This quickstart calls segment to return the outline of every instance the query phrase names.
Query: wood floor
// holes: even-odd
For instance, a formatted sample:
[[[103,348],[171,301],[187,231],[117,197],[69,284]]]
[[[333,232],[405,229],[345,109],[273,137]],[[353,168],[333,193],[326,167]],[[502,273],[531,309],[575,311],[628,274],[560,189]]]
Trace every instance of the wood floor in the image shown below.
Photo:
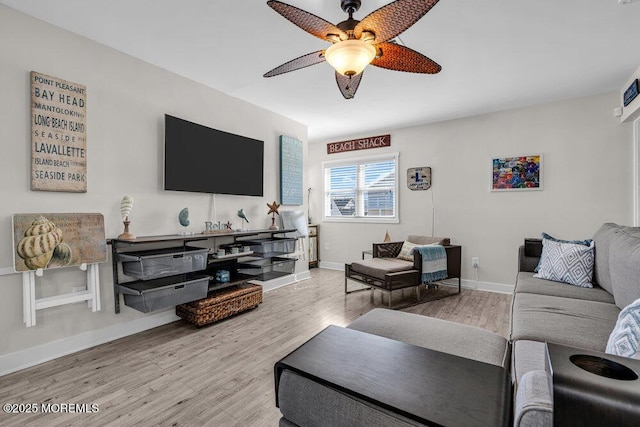
[[[98,404],[98,413],[36,414],[7,414],[0,411],[0,426],[39,425],[93,425],[149,425],[276,426],[280,416],[274,402],[273,366],[275,362],[330,324],[345,325],[375,307],[386,307],[387,301],[381,292],[366,291],[343,295],[343,272],[313,268],[311,279],[265,293],[263,304],[256,309],[200,329],[182,321],[172,323],[24,370],[0,378],[0,403]],[[477,326],[505,335],[508,331],[510,295],[463,289],[462,294],[407,307],[406,311]],[[408,291],[394,293],[394,304],[413,301],[416,295]]]

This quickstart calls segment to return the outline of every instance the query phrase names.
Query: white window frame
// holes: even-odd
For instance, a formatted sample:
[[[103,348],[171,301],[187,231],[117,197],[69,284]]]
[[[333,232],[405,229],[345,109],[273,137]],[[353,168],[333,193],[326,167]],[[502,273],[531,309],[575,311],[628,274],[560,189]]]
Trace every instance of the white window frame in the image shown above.
[[[399,223],[399,152],[388,153],[363,157],[357,157],[333,161],[322,161],[323,200],[322,198],[323,221],[329,222],[370,223]],[[394,162],[395,170],[394,197],[394,211],[395,215],[392,217],[369,217],[365,216],[339,217],[327,216],[326,206],[327,207],[326,199],[328,194],[325,179],[326,169],[334,167],[360,165],[380,162],[385,160]],[[362,202],[357,200],[358,210],[363,206]],[[356,198],[359,192],[356,187]]]

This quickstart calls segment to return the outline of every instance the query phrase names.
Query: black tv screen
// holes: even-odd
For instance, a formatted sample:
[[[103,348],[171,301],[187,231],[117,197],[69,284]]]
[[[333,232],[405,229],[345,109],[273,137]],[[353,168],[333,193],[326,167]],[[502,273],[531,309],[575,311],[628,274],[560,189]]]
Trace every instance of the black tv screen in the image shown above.
[[[165,114],[165,146],[164,189],[169,190],[255,196],[263,196],[263,170],[264,142],[214,129]]]

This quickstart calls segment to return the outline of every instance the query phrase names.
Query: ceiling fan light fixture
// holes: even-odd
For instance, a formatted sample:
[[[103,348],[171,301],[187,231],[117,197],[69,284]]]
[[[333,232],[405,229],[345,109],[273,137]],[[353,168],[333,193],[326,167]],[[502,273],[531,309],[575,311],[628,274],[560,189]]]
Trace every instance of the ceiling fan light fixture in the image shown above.
[[[361,73],[364,69],[376,56],[376,50],[374,46],[364,41],[356,39],[348,39],[334,44],[325,50],[325,59],[337,72],[345,76],[352,76]]]
[[[370,64],[375,67],[414,73],[433,74],[440,72],[441,66],[425,56],[397,42],[399,35],[413,25],[431,9],[440,0],[395,0],[366,15],[362,20],[353,19],[353,14],[360,8],[361,0],[340,0],[342,10],[348,14],[348,19],[337,24],[333,24],[311,13],[278,0],[268,0],[267,5],[292,23],[308,33],[332,44],[329,48],[301,56],[283,64],[264,74],[264,77],[271,77],[300,69],[326,61],[334,68],[337,85],[345,99],[353,99],[362,78],[364,69]],[[618,0],[622,1],[640,1],[640,0]]]

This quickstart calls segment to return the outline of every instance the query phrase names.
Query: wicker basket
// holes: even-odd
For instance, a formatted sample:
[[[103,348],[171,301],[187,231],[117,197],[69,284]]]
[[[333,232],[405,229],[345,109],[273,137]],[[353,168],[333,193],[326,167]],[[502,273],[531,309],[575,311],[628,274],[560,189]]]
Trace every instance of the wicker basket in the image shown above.
[[[206,325],[256,307],[263,301],[262,286],[254,284],[245,283],[216,291],[210,292],[206,298],[176,306],[176,315],[187,321],[199,326]]]

